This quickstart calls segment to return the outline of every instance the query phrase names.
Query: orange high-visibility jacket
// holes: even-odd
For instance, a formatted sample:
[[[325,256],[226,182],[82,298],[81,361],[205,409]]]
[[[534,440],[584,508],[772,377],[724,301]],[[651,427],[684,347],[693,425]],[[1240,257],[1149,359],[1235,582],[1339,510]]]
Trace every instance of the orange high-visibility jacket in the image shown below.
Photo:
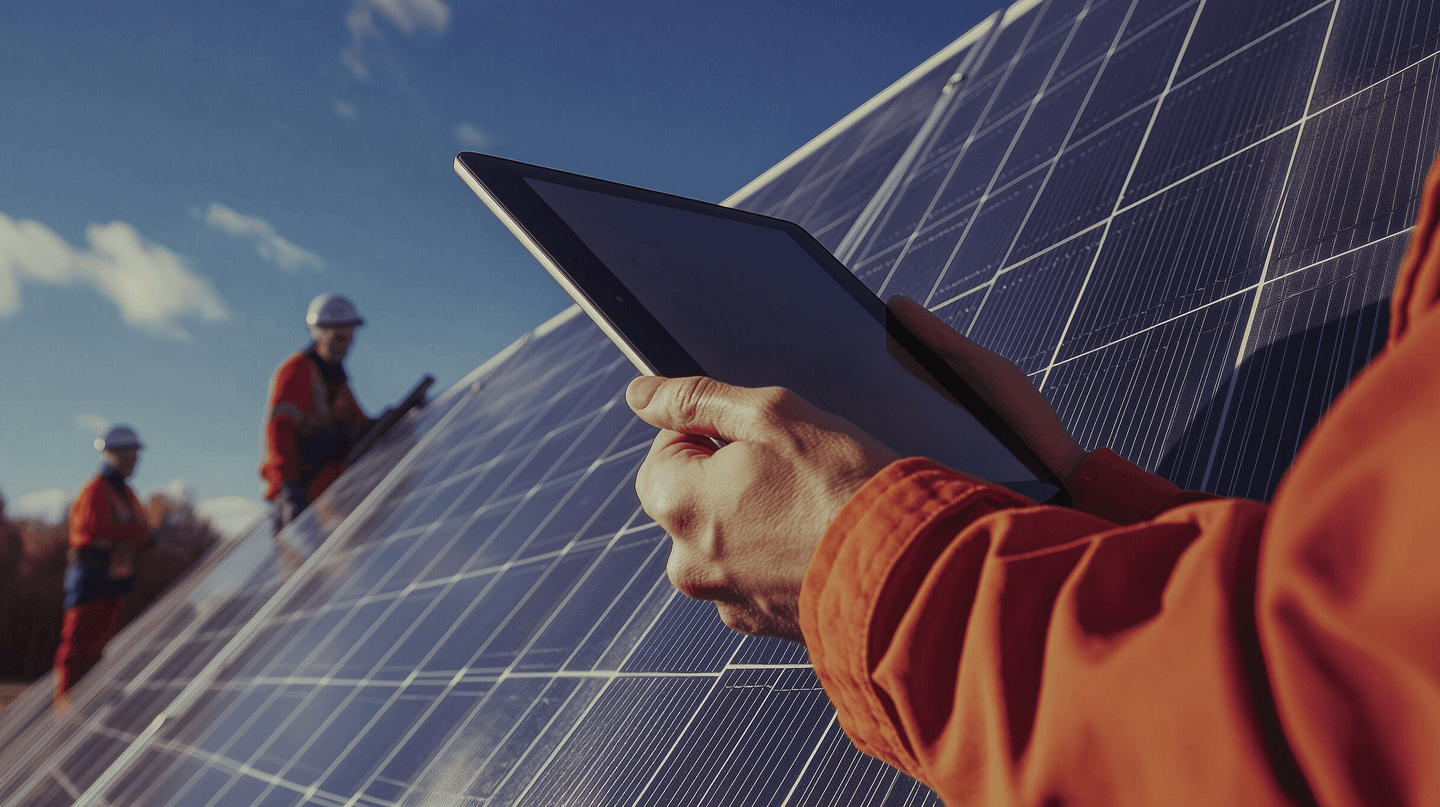
[[[69,522],[71,555],[64,580],[66,609],[94,600],[122,596],[132,590],[135,553],[148,546],[151,527],[143,507],[131,488],[122,481],[117,485],[103,472],[93,478],[80,492],[72,505]]]
[[[1394,289],[1390,341],[1316,425],[1270,504],[1182,492],[1105,450],[1093,453],[1071,483],[1075,509],[1039,506],[995,486],[920,459],[896,462],[866,484],[841,511],[812,561],[802,590],[801,622],[811,659],[854,744],[930,785],[950,805],[1440,805],[1440,179],[1439,164],[1427,183],[1420,219]]]
[[[124,542],[136,551],[147,546],[150,528],[146,514],[137,496],[128,485],[122,483],[123,493],[102,473],[92,478],[80,492],[72,505],[69,520],[70,542],[71,547],[90,547],[101,550],[108,550]]]
[[[264,459],[259,471],[266,484],[265,497],[273,499],[286,482],[301,482],[307,486],[307,500],[312,502],[346,469],[343,459],[349,446],[352,429],[368,422],[347,381],[338,385],[331,400],[319,367],[308,353],[297,353],[288,358],[277,370],[271,382],[264,434]]]

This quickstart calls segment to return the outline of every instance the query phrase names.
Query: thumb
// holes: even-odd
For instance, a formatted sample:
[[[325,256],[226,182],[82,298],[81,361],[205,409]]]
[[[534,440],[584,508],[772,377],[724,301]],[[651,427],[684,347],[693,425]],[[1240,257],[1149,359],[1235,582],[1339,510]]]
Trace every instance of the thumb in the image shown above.
[[[634,379],[626,389],[626,402],[641,419],[653,426],[689,435],[701,435],[733,441],[753,437],[756,422],[751,399],[756,391],[726,384],[707,377],[699,376],[672,379],[646,376]]]

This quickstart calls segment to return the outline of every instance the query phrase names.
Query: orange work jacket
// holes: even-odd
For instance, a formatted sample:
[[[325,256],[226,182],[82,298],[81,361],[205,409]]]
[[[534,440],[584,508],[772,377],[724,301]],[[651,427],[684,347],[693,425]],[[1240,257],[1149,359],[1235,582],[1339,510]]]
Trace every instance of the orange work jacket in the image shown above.
[[[861,750],[905,770],[953,805],[1440,805],[1440,170],[1437,166],[1427,183],[1419,221],[1395,285],[1389,344],[1335,401],[1300,451],[1270,504],[1183,492],[1103,449],[1092,454],[1070,483],[1075,509],[1039,506],[1008,491],[921,459],[901,460],[871,479],[840,512],[813,559],[802,588],[801,623],[811,659],[848,735]]]
[[[92,478],[80,492],[72,505],[69,520],[70,544],[74,548],[89,547],[107,551],[118,545],[127,544],[135,551],[147,546],[150,528],[146,514],[137,496],[127,484],[122,483],[123,493],[102,473]]]
[[[307,351],[292,355],[277,369],[270,386],[264,435],[264,456],[260,473],[266,484],[265,497],[273,500],[285,482],[300,482],[307,487],[307,500],[313,502],[345,470],[344,457],[368,419],[361,409],[347,381],[335,385],[332,395],[316,362]]]
[[[122,481],[118,488],[103,472],[93,478],[80,492],[71,507],[69,523],[71,551],[64,580],[66,608],[97,599],[121,596],[130,591],[133,585],[136,553],[149,545],[150,525],[143,507],[131,488]]]

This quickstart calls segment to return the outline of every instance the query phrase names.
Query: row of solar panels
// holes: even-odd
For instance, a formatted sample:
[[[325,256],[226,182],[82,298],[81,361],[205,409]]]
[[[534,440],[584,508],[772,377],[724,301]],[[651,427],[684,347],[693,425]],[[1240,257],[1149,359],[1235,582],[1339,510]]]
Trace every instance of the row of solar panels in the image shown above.
[[[535,332],[405,422],[287,531],[274,539],[262,528],[217,553],[123,635],[78,691],[70,718],[55,720],[44,681],[0,714],[0,805],[815,804],[931,804],[929,791],[849,747],[800,647],[730,634],[707,606],[678,596],[663,577],[667,540],[639,509],[631,485],[651,432],[626,410],[620,393],[633,371],[593,326],[570,311]],[[1384,341],[1384,302],[1440,131],[1434,120],[1440,11],[1427,1],[1026,0],[981,26],[732,198],[732,204],[801,221],[877,291],[911,295],[1029,371],[1084,444],[1106,444],[1183,484],[1264,498],[1329,400]]]

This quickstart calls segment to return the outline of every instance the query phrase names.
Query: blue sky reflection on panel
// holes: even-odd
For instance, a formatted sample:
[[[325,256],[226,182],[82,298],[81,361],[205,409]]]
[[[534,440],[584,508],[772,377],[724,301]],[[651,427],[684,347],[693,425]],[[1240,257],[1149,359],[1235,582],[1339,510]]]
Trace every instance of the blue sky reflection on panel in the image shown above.
[[[306,340],[301,321],[308,299],[330,289],[350,294],[367,318],[349,362],[358,398],[374,414],[429,371],[444,389],[568,303],[564,295],[451,173],[453,153],[469,148],[714,201],[724,198],[981,21],[1000,2],[837,2],[790,9],[773,3],[455,2],[448,0],[275,1],[266,3],[174,2],[14,3],[0,14],[0,121],[0,438],[0,487],[13,509],[40,508],[70,495],[96,467],[93,432],[106,423],[130,422],[148,443],[134,485],[144,494],[181,479],[202,500],[258,496],[259,426],[270,372]]]

